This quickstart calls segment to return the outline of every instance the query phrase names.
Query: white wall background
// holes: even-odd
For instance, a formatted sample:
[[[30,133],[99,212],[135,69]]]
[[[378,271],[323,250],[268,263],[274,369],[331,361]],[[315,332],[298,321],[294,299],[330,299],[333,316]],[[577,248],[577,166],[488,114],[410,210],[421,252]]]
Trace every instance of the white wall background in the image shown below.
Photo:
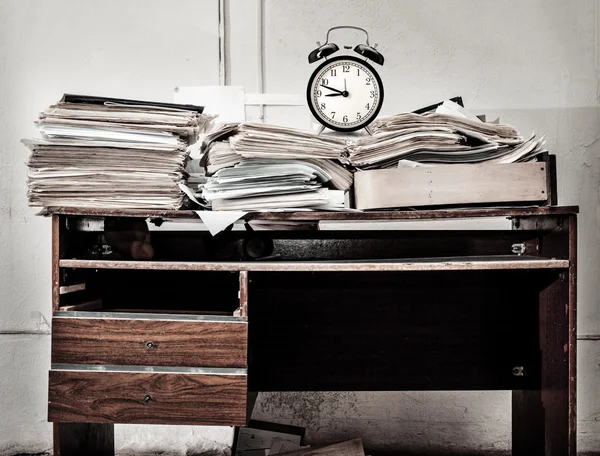
[[[435,1],[381,0],[375,3],[338,0],[224,0],[225,64],[219,62],[219,0],[0,0],[0,455],[48,451],[51,446],[51,425],[46,423],[47,371],[49,367],[50,273],[50,223],[26,205],[26,152],[19,139],[37,134],[32,123],[39,111],[68,92],[172,101],[175,86],[218,85],[222,75],[227,84],[243,85],[248,93],[260,91],[260,52],[263,47],[264,88],[267,92],[302,95],[311,69],[306,58],[331,25],[350,24],[366,27],[387,61],[381,71],[387,93],[382,114],[411,110],[456,95],[462,95],[467,107],[516,126],[524,135],[534,131],[547,137],[549,149],[558,156],[559,203],[580,205],[579,264],[578,446],[581,452],[600,452],[600,340],[591,340],[600,333],[599,289],[600,281],[600,114],[599,43],[600,5],[597,1],[523,0],[471,0]],[[510,396],[508,392],[437,393],[297,393],[260,395],[254,417],[309,426],[308,437],[314,441],[329,441],[360,435],[371,449],[431,451],[442,450],[501,452],[510,449]],[[117,445],[121,454],[162,451],[166,454],[202,454],[207,451],[226,452],[232,436],[232,428],[117,426]],[[265,111],[266,122],[308,127],[311,118],[304,107],[267,107]],[[258,109],[247,109],[248,119],[258,119]],[[349,45],[361,36],[345,35]]]

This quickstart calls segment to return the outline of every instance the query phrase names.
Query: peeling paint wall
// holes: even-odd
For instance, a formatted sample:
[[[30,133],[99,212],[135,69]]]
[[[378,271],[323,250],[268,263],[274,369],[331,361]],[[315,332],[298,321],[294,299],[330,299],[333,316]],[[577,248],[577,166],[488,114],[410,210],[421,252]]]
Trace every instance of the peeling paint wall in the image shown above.
[[[534,131],[547,138],[549,150],[558,155],[559,203],[580,205],[579,234],[579,335],[586,336],[600,334],[599,286],[600,216],[599,2],[592,0],[505,0],[471,0],[435,1],[381,0],[376,2],[297,0],[225,0],[225,76],[228,84],[245,86],[247,92],[259,92],[261,35],[264,39],[264,86],[269,93],[302,95],[311,69],[306,58],[331,25],[350,24],[365,27],[387,60],[381,71],[387,93],[382,114],[411,110],[459,94],[469,108],[513,124],[524,134]],[[26,151],[18,140],[36,134],[33,122],[39,110],[57,100],[65,91],[172,101],[173,87],[219,83],[219,0],[94,0],[0,0],[0,344],[0,455],[47,451],[51,443],[51,427],[46,421],[46,387],[49,358],[50,280],[50,224],[25,204]],[[502,452],[510,449],[510,395],[506,392],[349,393],[268,393],[259,396],[253,417],[308,426],[308,440],[321,443],[360,435],[372,449],[429,453],[436,450]],[[232,435],[232,428],[148,426],[115,426],[119,454],[227,454]],[[600,340],[581,340],[578,345],[579,393],[579,449],[586,452],[600,451]],[[311,125],[307,108],[266,106],[266,122],[305,127]],[[258,108],[247,108],[248,119],[258,119]],[[362,37],[334,38],[342,44]]]

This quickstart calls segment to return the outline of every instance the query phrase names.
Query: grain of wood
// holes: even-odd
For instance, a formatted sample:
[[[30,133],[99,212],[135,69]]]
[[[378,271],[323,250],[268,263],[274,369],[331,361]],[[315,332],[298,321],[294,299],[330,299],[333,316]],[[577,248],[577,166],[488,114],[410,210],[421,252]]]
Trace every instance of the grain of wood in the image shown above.
[[[576,214],[580,209],[576,206],[545,206],[541,207],[508,207],[445,209],[427,210],[384,211],[352,212],[323,212],[313,211],[291,212],[255,212],[245,215],[244,220],[316,221],[377,221],[456,218],[487,217],[508,217],[546,215],[561,215]],[[166,211],[162,210],[116,209],[79,208],[67,207],[50,207],[42,210],[41,215],[47,215],[52,214],[97,217],[133,217],[167,219],[199,219],[195,211],[183,210]]]
[[[54,317],[52,324],[52,363],[77,364],[128,365],[243,368],[247,367],[247,324],[241,323],[123,319],[71,318]]]
[[[67,268],[118,269],[149,270],[194,271],[277,271],[299,272],[303,271],[322,272],[344,272],[357,271],[361,272],[378,271],[438,271],[469,270],[516,270],[539,269],[557,269],[568,268],[569,260],[539,258],[510,255],[504,255],[483,257],[461,257],[441,258],[368,261],[329,262],[325,261],[317,262],[300,261],[292,262],[188,262],[166,261],[123,261],[66,259],[60,260],[60,267]]]
[[[60,254],[60,215],[52,215],[52,251],[51,255],[52,273],[52,310],[58,310],[60,303],[60,270],[59,266]]]
[[[246,376],[238,375],[217,375],[101,372],[77,371],[61,371],[51,370],[49,376],[48,420],[52,422],[126,423],[137,424],[204,425],[221,425],[225,426],[244,425],[246,416]]]
[[[244,317],[248,317],[248,271],[242,270],[239,273],[240,287],[239,285],[240,316]]]

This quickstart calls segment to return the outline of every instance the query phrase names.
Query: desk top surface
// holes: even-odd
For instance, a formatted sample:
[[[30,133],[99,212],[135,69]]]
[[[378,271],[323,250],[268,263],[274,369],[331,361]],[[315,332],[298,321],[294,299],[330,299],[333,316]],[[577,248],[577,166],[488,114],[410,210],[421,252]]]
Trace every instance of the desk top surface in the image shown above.
[[[572,215],[579,213],[579,206],[543,206],[541,207],[507,207],[418,210],[374,211],[300,211],[286,212],[249,212],[242,219],[249,220],[308,221],[376,221],[399,220],[436,219],[471,218],[476,217],[514,217]],[[126,217],[149,218],[178,219],[198,219],[197,211],[189,210],[124,209],[98,208],[64,207],[48,207],[41,210],[40,215],[66,215],[96,217]]]

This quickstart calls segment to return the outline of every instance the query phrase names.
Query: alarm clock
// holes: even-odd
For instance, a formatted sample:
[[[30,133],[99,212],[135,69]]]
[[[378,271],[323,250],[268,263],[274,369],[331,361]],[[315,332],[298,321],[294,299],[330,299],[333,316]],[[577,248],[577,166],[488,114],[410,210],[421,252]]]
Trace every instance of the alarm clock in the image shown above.
[[[375,69],[368,61],[369,60],[383,66],[384,58],[376,49],[376,45],[370,47],[368,33],[363,28],[352,26],[338,26],[328,29],[326,43],[311,52],[308,57],[310,64],[322,59],[326,59],[314,71],[310,77],[307,87],[307,103],[312,114],[322,125],[319,133],[326,128],[341,132],[351,132],[364,128],[370,133],[368,126],[377,116],[382,106],[384,97],[384,90],[381,78]],[[363,58],[352,55],[340,55],[329,58],[328,57],[340,50],[337,44],[329,42],[329,35],[331,31],[344,28],[359,30],[366,34],[366,43],[356,45],[353,50]],[[344,46],[345,49],[352,49],[352,46]]]

